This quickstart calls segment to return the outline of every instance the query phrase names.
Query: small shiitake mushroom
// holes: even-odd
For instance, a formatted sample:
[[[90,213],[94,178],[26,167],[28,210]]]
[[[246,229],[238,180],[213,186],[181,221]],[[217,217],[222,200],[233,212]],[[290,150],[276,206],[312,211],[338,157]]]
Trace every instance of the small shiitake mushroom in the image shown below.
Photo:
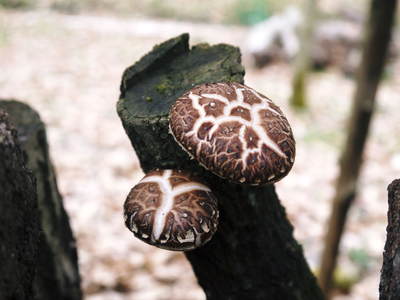
[[[185,251],[194,249],[208,242],[216,231],[218,220],[217,200],[209,188],[195,179],[187,172],[173,170],[157,170],[147,173],[143,178],[130,192],[124,204],[124,212],[125,224],[134,234],[138,238],[150,244],[164,249]]]
[[[244,183],[254,185],[273,183],[285,177],[292,167],[295,157],[295,142],[290,125],[280,109],[268,98],[249,87],[239,83],[209,83],[194,87],[177,99],[170,111],[170,130],[178,144],[204,167],[219,176],[236,183]]]

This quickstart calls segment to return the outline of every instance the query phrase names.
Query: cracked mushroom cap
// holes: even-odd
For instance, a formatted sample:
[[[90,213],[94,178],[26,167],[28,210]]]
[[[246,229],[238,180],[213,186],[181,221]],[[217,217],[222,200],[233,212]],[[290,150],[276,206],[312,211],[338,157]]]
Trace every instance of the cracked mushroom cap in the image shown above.
[[[210,83],[197,86],[184,94],[175,102],[170,111],[170,130],[178,144],[204,167],[219,176],[236,183],[245,183],[255,185],[273,183],[281,179],[288,174],[294,162],[295,156],[295,141],[289,124],[279,107],[274,104],[270,99],[247,86],[237,83]]]
[[[218,211],[216,198],[208,187],[197,181],[189,174],[181,171],[171,170],[156,170],[148,173],[130,192],[124,204],[124,211],[125,223],[129,230],[133,232],[135,236],[145,242],[163,249],[184,251],[194,249],[208,242],[216,231],[218,220]]]

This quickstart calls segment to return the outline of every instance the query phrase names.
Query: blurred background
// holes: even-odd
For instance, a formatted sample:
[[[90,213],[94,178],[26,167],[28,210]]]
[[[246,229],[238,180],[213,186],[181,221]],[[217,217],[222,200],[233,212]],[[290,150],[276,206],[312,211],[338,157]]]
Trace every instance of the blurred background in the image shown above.
[[[205,300],[205,295],[198,286],[190,266],[182,253],[169,252],[151,247],[134,238],[123,224],[122,205],[129,190],[143,175],[134,152],[120,122],[115,109],[122,72],[157,44],[184,32],[190,33],[192,43],[227,43],[240,47],[246,72],[245,83],[271,98],[286,114],[293,128],[297,144],[297,158],[292,172],[276,185],[278,194],[295,229],[294,235],[302,245],[311,269],[317,273],[338,170],[338,159],[346,137],[346,127],[355,88],[355,75],[360,58],[365,19],[368,13],[369,1],[353,0],[320,0],[314,10],[306,9],[306,1],[282,0],[130,0],[0,0],[0,98],[16,98],[27,103],[38,111],[47,126],[51,155],[57,171],[58,181],[78,244],[80,269],[85,299],[184,300]],[[386,236],[387,185],[400,174],[400,124],[398,114],[400,110],[400,88],[399,31],[395,30],[388,61],[377,97],[377,105],[365,151],[358,195],[351,209],[342,243],[338,266],[335,273],[335,300],[377,299],[383,248]],[[312,31],[313,39],[308,46],[310,72],[307,77],[306,102],[300,105],[292,102],[293,78],[302,48],[301,43],[301,27],[307,14],[313,15]]]

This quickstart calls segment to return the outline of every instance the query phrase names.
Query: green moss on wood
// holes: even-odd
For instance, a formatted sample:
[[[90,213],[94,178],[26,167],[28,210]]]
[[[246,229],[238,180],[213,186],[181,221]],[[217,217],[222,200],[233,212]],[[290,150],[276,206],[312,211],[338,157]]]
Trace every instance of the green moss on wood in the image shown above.
[[[173,86],[172,81],[168,78],[163,78],[161,82],[158,85],[157,84],[155,88],[158,93],[162,95],[169,95],[171,94],[173,90]]]

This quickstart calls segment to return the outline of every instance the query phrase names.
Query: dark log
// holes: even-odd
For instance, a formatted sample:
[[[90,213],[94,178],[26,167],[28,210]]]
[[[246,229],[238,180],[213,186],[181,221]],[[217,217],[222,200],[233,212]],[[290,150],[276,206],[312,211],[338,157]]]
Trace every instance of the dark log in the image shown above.
[[[330,295],[332,278],[339,252],[340,240],[345,227],[347,215],[355,197],[357,191],[358,179],[363,160],[363,154],[375,105],[376,95],[384,67],[392,33],[397,1],[393,0],[382,1],[378,0],[371,0],[369,18],[366,27],[366,34],[362,59],[359,71],[357,85],[348,127],[348,133],[340,161],[340,172],[337,179],[335,194],[332,203],[332,209],[329,221],[321,263],[319,282],[324,292],[328,297]]]
[[[400,179],[396,179],[388,186],[388,202],[389,206],[388,211],[388,217],[387,236],[383,256],[383,264],[381,272],[381,276],[379,289],[380,295],[380,300],[391,300],[400,299]]]
[[[37,261],[39,229],[39,216],[37,206],[36,187],[33,174],[26,168],[24,156],[17,139],[16,130],[11,127],[6,113],[0,109],[0,299],[9,300],[28,300],[33,299],[33,283]]]
[[[121,87],[121,94],[117,109],[127,134],[139,158],[144,173],[156,168],[185,169],[202,178],[211,188],[219,200],[220,220],[218,231],[209,243],[203,247],[186,253],[200,284],[209,300],[232,299],[277,299],[284,300],[301,299],[314,300],[323,298],[314,278],[304,258],[301,246],[294,239],[292,233],[293,229],[289,222],[272,185],[257,187],[233,184],[217,177],[201,167],[178,146],[168,131],[168,116],[170,105],[187,90],[200,83],[230,81],[243,82],[244,70],[240,63],[240,50],[231,46],[220,44],[215,46],[199,45],[189,49],[188,35],[184,34],[155,47],[152,51],[124,72]]]
[[[28,168],[33,171],[37,182],[37,198],[40,215],[41,232],[37,265],[37,270],[34,282],[34,299],[47,300],[59,299],[64,300],[78,300],[82,298],[81,294],[76,245],[69,222],[68,216],[64,208],[61,195],[58,190],[55,173],[49,154],[45,126],[37,113],[27,105],[16,101],[8,101],[0,101],[0,107],[8,112],[11,122],[16,126],[20,143],[26,154]]]

